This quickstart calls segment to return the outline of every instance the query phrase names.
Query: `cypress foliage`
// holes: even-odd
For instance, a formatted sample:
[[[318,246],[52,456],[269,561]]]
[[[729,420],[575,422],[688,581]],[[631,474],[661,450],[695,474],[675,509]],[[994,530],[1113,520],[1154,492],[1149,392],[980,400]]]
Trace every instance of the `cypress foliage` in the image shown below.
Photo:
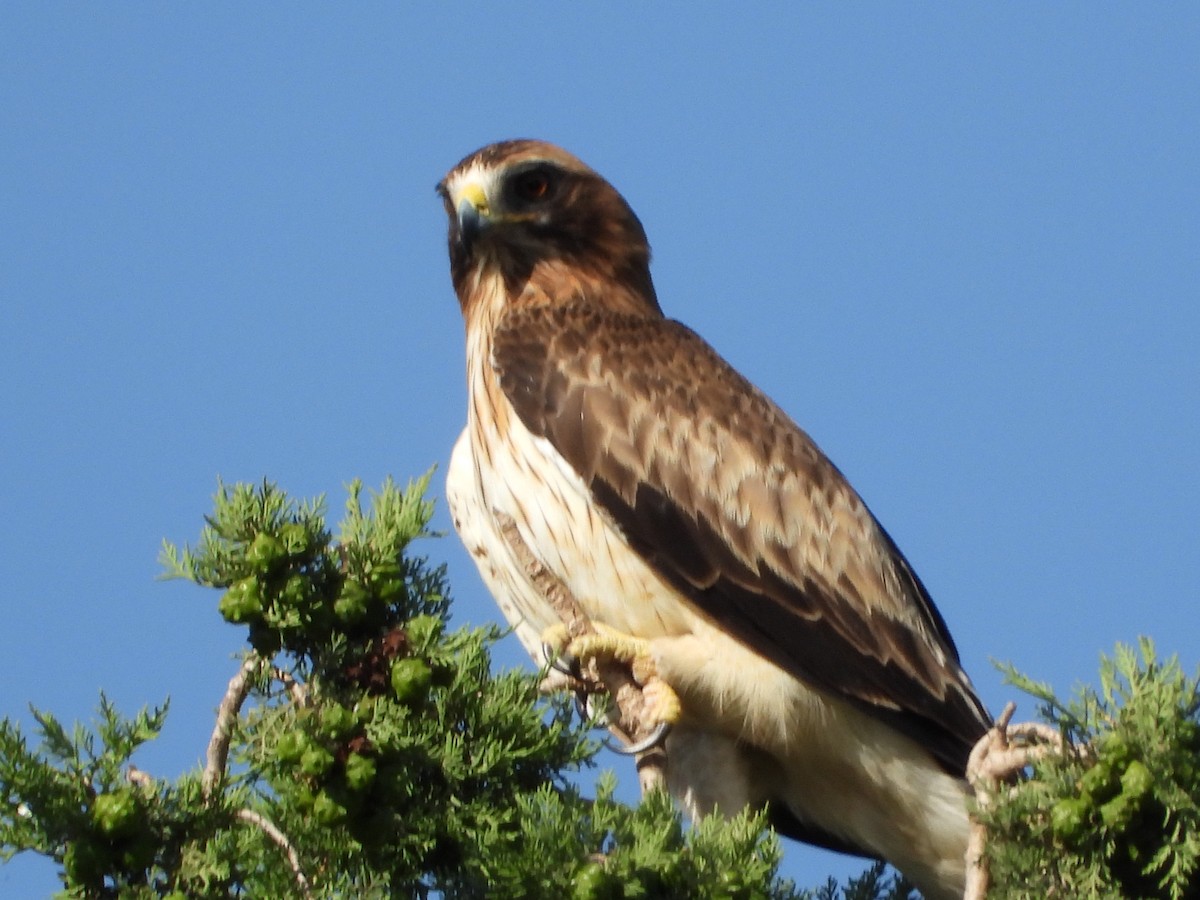
[[[853,880],[802,891],[777,875],[781,849],[758,815],[686,826],[662,794],[631,807],[614,800],[615,777],[602,772],[588,797],[577,786],[598,749],[561,699],[538,695],[536,674],[492,671],[489,649],[501,633],[494,627],[452,629],[445,571],[414,551],[412,542],[430,535],[429,474],[402,489],[388,480],[377,493],[352,483],[337,536],[327,527],[323,501],[297,503],[272,484],[221,486],[196,547],[163,546],[165,574],[208,586],[223,619],[245,631],[247,650],[221,704],[204,766],[171,782],[130,767],[131,754],[164,729],[167,705],[123,717],[102,695],[94,725],[67,729],[49,713],[34,711],[40,745],[34,748],[11,719],[0,720],[0,861],[23,851],[46,855],[58,863],[65,898],[399,897],[630,898],[677,897],[909,900],[916,892],[880,863]],[[979,813],[988,833],[989,897],[1200,897],[1200,690],[1173,659],[1161,663],[1146,640],[1103,660],[1098,690],[1083,688],[1066,704],[1045,686],[1009,670],[1009,680],[1038,699],[1043,717],[1061,732],[1069,751],[1040,758],[1029,773]]]

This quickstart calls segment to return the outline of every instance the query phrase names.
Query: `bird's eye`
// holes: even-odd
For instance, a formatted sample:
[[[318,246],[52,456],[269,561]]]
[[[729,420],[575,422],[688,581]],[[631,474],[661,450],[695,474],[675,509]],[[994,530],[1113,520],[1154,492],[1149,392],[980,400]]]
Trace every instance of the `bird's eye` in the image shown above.
[[[551,188],[551,181],[549,175],[544,171],[535,169],[522,173],[515,178],[513,185],[514,192],[519,199],[528,202],[534,202],[545,199],[549,196]]]

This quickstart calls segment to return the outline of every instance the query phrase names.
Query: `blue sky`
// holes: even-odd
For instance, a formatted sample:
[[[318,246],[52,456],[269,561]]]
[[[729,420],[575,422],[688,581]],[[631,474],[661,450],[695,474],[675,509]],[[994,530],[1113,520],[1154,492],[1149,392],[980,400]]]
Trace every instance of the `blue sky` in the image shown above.
[[[155,580],[160,540],[194,541],[217,481],[272,479],[299,497],[326,493],[336,514],[348,479],[410,478],[445,462],[465,415],[461,322],[447,275],[444,214],[432,186],[457,159],[491,140],[528,135],[560,142],[611,179],[642,217],[655,251],[655,282],[667,313],[690,324],[792,414],[848,475],[917,568],[944,614],[983,697],[995,711],[1011,696],[989,661],[1004,659],[1064,690],[1094,678],[1099,652],[1146,633],[1193,671],[1200,659],[1196,574],[1200,567],[1200,404],[1200,8],[1190,5],[780,4],[758,11],[727,5],[485,5],[421,10],[393,5],[5,3],[0,10],[0,564],[6,575],[0,643],[0,712],[28,723],[27,702],[71,719],[89,718],[101,686],[126,711],[172,697],[166,735],[138,758],[150,772],[172,777],[198,762],[241,635],[215,613],[216,594]],[[499,619],[465,554],[451,536],[420,548],[450,566],[458,623]],[[0,869],[0,896],[44,896],[56,886],[52,866],[21,858]],[[805,885],[859,866],[792,846],[786,868]],[[497,654],[502,665],[525,664],[513,638]]]

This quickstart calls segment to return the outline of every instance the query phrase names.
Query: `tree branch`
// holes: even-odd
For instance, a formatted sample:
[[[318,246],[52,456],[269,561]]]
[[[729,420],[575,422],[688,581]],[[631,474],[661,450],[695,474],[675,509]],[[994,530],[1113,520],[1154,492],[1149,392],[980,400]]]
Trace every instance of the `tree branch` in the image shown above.
[[[225,774],[234,724],[242,706],[251,688],[251,678],[262,663],[261,657],[252,652],[244,661],[238,672],[230,681],[218,710],[216,723],[206,751],[206,763],[202,778],[202,794],[205,800],[211,800],[213,794]]]
[[[129,783],[140,787],[151,788],[154,786],[154,777],[132,765],[131,764],[126,772],[126,779]]]
[[[303,683],[298,681],[289,673],[274,665],[271,670],[271,674],[274,679],[280,682],[289,693],[294,704],[299,708],[305,708],[311,705],[307,686]]]
[[[1016,709],[1015,703],[1009,702],[988,732],[977,743],[970,754],[966,774],[969,783],[974,787],[979,808],[984,811],[994,801],[1002,783],[1011,781],[1033,762],[1051,753],[1064,753],[1066,746],[1060,733],[1050,725],[1034,722],[1010,724]],[[985,900],[989,887],[989,877],[986,855],[987,832],[978,815],[972,815],[967,855],[967,881],[964,900]]]
[[[218,710],[217,721],[206,752],[206,764],[202,779],[202,794],[206,802],[210,800],[225,773],[235,720],[252,687],[252,678],[264,661],[257,654],[251,653],[230,681]],[[248,807],[236,811],[236,818],[258,827],[285,853],[303,897],[310,900],[313,896],[310,884],[302,869],[298,853],[288,837],[268,818]],[[273,669],[273,675],[289,689],[298,704],[304,705],[307,700],[307,693],[302,685],[278,669]],[[144,787],[153,787],[154,778],[131,764],[125,778],[132,784]]]
[[[269,819],[257,812],[248,808],[243,808],[238,810],[236,814],[239,819],[259,827],[278,847],[284,851],[302,894],[306,898],[312,898],[313,894],[308,880],[302,869],[298,853],[286,835]]]

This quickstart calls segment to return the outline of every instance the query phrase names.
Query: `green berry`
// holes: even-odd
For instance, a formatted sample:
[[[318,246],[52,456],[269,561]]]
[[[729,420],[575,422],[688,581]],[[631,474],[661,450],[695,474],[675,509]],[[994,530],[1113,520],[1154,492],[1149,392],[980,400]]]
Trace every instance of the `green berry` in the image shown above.
[[[378,698],[373,696],[365,695],[355,704],[354,711],[357,724],[364,724],[373,720],[378,703]]]
[[[373,759],[357,753],[351,753],[348,757],[345,764],[345,776],[348,787],[354,791],[361,791],[368,787],[375,777],[376,773],[376,765]]]
[[[615,876],[607,871],[603,865],[598,863],[589,863],[575,876],[572,895],[575,900],[613,900],[623,896],[623,892]]]
[[[312,808],[312,813],[317,822],[323,825],[330,825],[338,823],[345,818],[347,812],[346,807],[339,803],[323,791],[315,797]]]
[[[247,550],[246,557],[248,562],[257,569],[264,571],[269,571],[286,559],[287,551],[282,541],[270,533],[260,532],[255,537]]]
[[[1121,768],[1131,757],[1131,749],[1127,740],[1120,734],[1116,732],[1110,732],[1101,742],[1101,753],[1104,760],[1114,767]]]
[[[1087,825],[1089,806],[1088,801],[1078,798],[1065,798],[1058,801],[1051,809],[1051,827],[1057,837],[1066,840],[1072,840],[1079,837],[1084,831]]]
[[[303,557],[308,553],[310,546],[309,534],[305,526],[297,522],[288,522],[280,530],[280,540],[287,555],[293,558]]]
[[[292,731],[283,733],[276,743],[275,750],[276,757],[280,762],[291,765],[298,762],[309,745],[308,738],[301,732]]]
[[[320,721],[324,734],[334,739],[341,739],[347,736],[356,726],[356,719],[353,711],[339,704],[334,703],[323,707],[320,713]]]
[[[1124,796],[1139,799],[1151,791],[1154,784],[1154,776],[1142,762],[1135,760],[1129,764],[1121,779],[1122,792]]]
[[[373,565],[368,577],[369,584],[374,594],[386,604],[391,604],[403,596],[406,590],[406,586],[401,569],[394,559]]]
[[[110,838],[127,835],[134,830],[139,819],[139,809],[136,797],[130,788],[120,788],[112,792],[99,794],[93,802],[91,813],[93,822],[101,833]]]
[[[311,584],[309,579],[301,574],[297,573],[289,576],[286,580],[280,593],[281,600],[288,606],[294,608],[306,606],[309,597]]]
[[[347,580],[334,604],[334,611],[340,621],[347,624],[355,623],[363,618],[366,614],[371,594],[361,583],[351,580]]]
[[[247,577],[232,584],[219,601],[219,611],[226,621],[236,624],[246,624],[260,619],[263,613],[263,598],[261,585],[256,577]]]
[[[1096,800],[1103,800],[1109,798],[1116,788],[1112,770],[1108,763],[1103,760],[1087,770],[1081,778],[1081,789],[1084,794]]]
[[[300,760],[300,767],[305,774],[315,778],[323,776],[333,764],[334,756],[322,746],[309,746],[302,754]]]
[[[393,662],[390,673],[391,686],[398,701],[404,704],[413,705],[424,699],[427,694],[432,678],[432,671],[429,665],[423,660],[415,658],[405,658]]]
[[[1125,794],[1120,794],[1100,807],[1100,815],[1104,825],[1111,829],[1119,830],[1131,820],[1136,806],[1136,801]]]
[[[309,785],[300,781],[295,789],[295,801],[298,808],[304,812],[311,812],[315,802],[316,796]]]

